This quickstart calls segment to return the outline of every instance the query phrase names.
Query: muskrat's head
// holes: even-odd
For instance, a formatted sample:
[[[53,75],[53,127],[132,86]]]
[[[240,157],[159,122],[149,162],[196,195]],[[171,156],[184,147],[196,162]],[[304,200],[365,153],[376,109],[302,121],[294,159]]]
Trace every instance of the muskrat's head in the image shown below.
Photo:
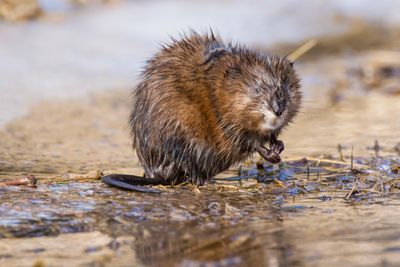
[[[284,58],[264,56],[247,50],[242,50],[238,55],[234,56],[232,61],[225,71],[225,75],[224,90],[230,96],[224,99],[230,99],[228,104],[235,111],[236,121],[242,125],[244,129],[254,132],[264,136],[272,132],[278,132],[291,121],[298,111],[301,100],[301,96],[299,80],[292,63],[288,59]]]

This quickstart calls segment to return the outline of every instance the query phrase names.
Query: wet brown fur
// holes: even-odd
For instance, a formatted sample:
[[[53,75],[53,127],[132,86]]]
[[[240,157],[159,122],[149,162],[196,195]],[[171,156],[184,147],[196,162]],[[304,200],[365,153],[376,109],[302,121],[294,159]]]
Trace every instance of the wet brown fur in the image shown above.
[[[212,33],[203,35],[193,32],[179,40],[173,39],[171,44],[165,46],[149,60],[137,86],[133,92],[133,99],[130,118],[130,123],[133,145],[148,178],[163,178],[172,183],[188,181],[201,185],[208,181],[217,174],[227,169],[232,165],[245,159],[255,152],[255,147],[268,142],[271,134],[279,135],[282,129],[291,121],[298,111],[301,100],[299,80],[288,59],[263,55],[239,45],[224,42]],[[288,86],[287,105],[286,111],[282,115],[283,124],[273,131],[260,131],[257,127],[263,118],[259,113],[260,105],[272,97],[273,88]],[[262,87],[262,91],[256,94],[256,86]]]

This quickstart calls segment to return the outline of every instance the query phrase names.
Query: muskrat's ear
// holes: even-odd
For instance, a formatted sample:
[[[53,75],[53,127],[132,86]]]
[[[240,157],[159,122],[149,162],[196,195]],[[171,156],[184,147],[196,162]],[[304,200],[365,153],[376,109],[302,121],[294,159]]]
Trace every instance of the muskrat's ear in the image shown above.
[[[210,49],[207,50],[204,57],[203,64],[207,64],[212,61],[219,58],[224,55],[228,54],[229,53],[228,49],[224,46],[211,46]]]

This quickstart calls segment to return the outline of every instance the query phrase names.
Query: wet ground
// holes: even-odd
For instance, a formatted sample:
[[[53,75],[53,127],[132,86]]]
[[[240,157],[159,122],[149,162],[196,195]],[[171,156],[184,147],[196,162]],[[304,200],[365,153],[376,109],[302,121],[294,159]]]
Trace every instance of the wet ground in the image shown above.
[[[114,82],[115,76],[107,81],[108,90],[98,90],[101,80],[94,83],[95,90],[83,90],[88,94],[78,98],[44,100],[39,94],[29,110],[7,118],[7,123],[0,131],[0,182],[32,174],[38,178],[37,188],[0,186],[0,266],[272,266],[400,266],[400,260],[400,193],[400,52],[396,36],[397,28],[388,28],[385,42],[368,42],[368,46],[350,48],[358,36],[334,39],[337,45],[327,46],[333,39],[322,39],[325,49],[317,48],[295,66],[302,76],[305,98],[304,106],[297,120],[282,136],[286,146],[283,156],[284,162],[278,166],[264,165],[262,169],[256,166],[257,158],[236,166],[206,187],[181,186],[173,188],[160,186],[161,195],[142,194],[117,190],[101,184],[98,178],[103,173],[119,172],[141,174],[142,170],[130,148],[127,120],[129,108],[129,89],[124,83]],[[381,41],[383,32],[367,25],[364,29],[371,29],[370,34]],[[56,91],[60,90],[58,77],[50,82]],[[240,174],[249,179],[226,179]],[[20,81],[21,93],[30,88]],[[13,80],[8,77],[2,85],[10,85]],[[10,28],[5,28],[10,39],[12,34]]]

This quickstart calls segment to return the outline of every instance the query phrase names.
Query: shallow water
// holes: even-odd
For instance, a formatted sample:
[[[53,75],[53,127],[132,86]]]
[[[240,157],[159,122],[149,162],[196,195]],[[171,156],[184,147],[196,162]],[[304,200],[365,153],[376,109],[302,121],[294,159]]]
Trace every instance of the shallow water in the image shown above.
[[[319,192],[311,191],[305,194],[276,193],[262,186],[256,186],[252,189],[243,189],[251,183],[245,181],[242,189],[235,190],[209,186],[196,193],[188,188],[168,189],[161,195],[140,194],[111,189],[103,184],[68,182],[68,184],[41,184],[37,189],[15,188],[1,189],[0,222],[0,246],[8,246],[7,251],[0,253],[0,262],[11,263],[21,254],[18,248],[31,242],[27,237],[56,236],[62,234],[81,232],[101,232],[113,238],[104,244],[98,246],[86,245],[81,252],[83,255],[107,249],[111,246],[120,262],[131,259],[132,254],[136,255],[135,262],[147,266],[196,266],[299,266],[398,266],[400,259],[398,252],[400,248],[398,219],[400,199],[397,193],[345,199],[346,190]],[[24,251],[24,258],[33,263],[38,259],[49,259],[50,266],[57,266],[57,257],[47,255],[52,245],[51,238],[46,245],[32,243],[29,251]],[[68,251],[80,241],[79,236],[75,240],[66,242],[62,254],[68,264],[70,255]],[[127,236],[135,238],[121,244],[117,240]],[[119,254],[123,247],[131,248],[131,254]],[[107,264],[107,260],[95,259],[91,262]],[[19,237],[16,243],[12,236]],[[311,180],[317,183],[315,175]]]

